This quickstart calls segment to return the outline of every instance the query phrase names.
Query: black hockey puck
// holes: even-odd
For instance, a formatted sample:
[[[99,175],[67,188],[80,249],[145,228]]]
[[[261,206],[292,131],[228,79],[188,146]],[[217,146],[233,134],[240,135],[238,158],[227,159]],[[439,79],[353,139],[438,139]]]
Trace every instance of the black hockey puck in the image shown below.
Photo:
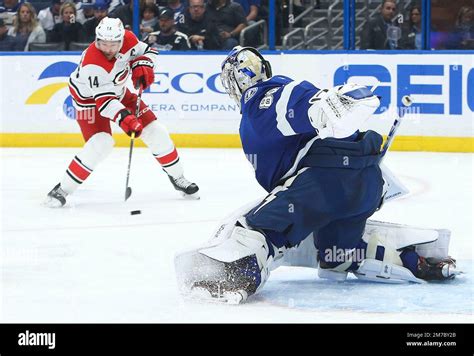
[[[130,214],[132,215],[136,215],[141,214],[141,210],[133,210],[135,211],[131,211]]]

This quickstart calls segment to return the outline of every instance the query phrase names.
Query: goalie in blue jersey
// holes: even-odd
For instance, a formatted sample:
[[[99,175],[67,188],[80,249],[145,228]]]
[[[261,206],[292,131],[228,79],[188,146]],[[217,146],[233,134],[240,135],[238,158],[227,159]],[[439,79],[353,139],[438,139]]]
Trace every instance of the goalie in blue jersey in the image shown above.
[[[321,89],[307,81],[296,81],[284,76],[272,75],[271,65],[256,49],[248,47],[235,47],[222,64],[221,80],[226,91],[240,108],[242,117],[239,131],[244,152],[254,167],[257,181],[269,193],[266,198],[246,206],[223,223],[206,246],[179,254],[175,260],[178,279],[183,290],[199,297],[234,303],[242,302],[262,288],[272,269],[281,264],[318,267],[320,278],[344,280],[350,272],[362,279],[395,283],[453,279],[456,273],[455,261],[448,256],[449,230],[422,229],[401,225],[366,221],[383,203],[384,182],[379,164],[382,136],[373,131],[360,132],[359,128],[376,110],[380,103],[378,97],[367,87],[351,84],[342,85],[329,89]]]

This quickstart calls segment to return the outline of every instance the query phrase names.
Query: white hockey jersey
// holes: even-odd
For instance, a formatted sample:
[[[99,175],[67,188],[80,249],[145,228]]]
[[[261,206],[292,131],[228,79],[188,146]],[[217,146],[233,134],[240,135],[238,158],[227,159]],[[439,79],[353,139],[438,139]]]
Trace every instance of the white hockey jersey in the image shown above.
[[[105,56],[96,46],[95,41],[83,52],[79,65],[69,78],[69,87],[73,100],[74,107],[79,111],[97,107],[100,115],[109,119],[115,121],[118,113],[126,107],[120,102],[124,95],[126,90],[126,83],[131,71],[130,62],[143,54],[155,63],[158,52],[150,47],[145,43],[138,40],[136,36],[130,31],[126,30],[122,47],[118,54],[112,60],[108,60]]]

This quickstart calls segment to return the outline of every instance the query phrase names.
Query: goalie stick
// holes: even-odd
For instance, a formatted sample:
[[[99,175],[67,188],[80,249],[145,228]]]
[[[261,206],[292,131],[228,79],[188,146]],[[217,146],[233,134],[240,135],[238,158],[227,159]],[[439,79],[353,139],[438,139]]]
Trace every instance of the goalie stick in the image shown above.
[[[403,117],[407,112],[406,108],[407,108],[412,105],[412,100],[410,96],[405,96],[402,98],[403,110],[400,110],[400,114],[396,114],[396,117],[387,137],[386,141],[381,151],[381,155],[380,162],[381,163],[384,158],[386,153],[390,147],[392,143]]]

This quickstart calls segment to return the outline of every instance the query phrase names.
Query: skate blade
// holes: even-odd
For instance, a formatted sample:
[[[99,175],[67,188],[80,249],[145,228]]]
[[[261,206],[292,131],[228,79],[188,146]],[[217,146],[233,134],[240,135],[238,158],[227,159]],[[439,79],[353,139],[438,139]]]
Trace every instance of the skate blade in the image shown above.
[[[190,292],[189,297],[194,300],[213,303],[223,304],[236,305],[241,304],[246,301],[247,297],[248,297],[246,292],[242,290],[227,292],[218,295],[214,295],[205,288],[201,287],[193,287]]]
[[[40,204],[44,207],[57,209],[63,207],[62,203],[58,200],[50,197],[48,197]]]
[[[191,194],[187,194],[183,192],[181,192],[182,197],[183,197],[188,200],[200,200],[199,192],[198,192]]]
[[[457,276],[459,276],[466,273],[464,271],[454,268],[444,269],[443,267],[442,274],[448,279],[453,279]]]

